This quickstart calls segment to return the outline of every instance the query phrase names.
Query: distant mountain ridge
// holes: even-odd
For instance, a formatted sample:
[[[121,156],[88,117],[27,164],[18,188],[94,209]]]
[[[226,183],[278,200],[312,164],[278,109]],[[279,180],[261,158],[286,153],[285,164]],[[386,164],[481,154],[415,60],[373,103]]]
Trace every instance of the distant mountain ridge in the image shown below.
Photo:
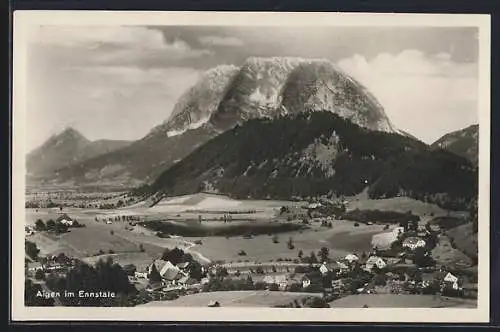
[[[174,108],[170,117],[143,138],[123,148],[65,168],[55,176],[45,179],[49,182],[65,182],[75,184],[90,184],[113,183],[122,185],[135,186],[141,183],[152,183],[159,174],[217,135],[254,118],[271,118],[308,111],[327,110],[339,115],[367,129],[388,132],[396,131],[385,114],[383,108],[363,86],[344,73],[328,60],[292,58],[249,58],[239,67],[228,65],[218,66],[204,73],[197,82],[180,97]]]
[[[177,195],[205,191],[227,194],[241,198],[266,198],[315,197],[319,195],[355,195],[367,188],[371,198],[393,197],[400,194],[423,200],[434,200],[441,205],[462,207],[477,194],[477,173],[474,167],[465,159],[443,150],[433,150],[427,144],[399,134],[367,130],[331,112],[315,111],[283,116],[273,119],[253,119],[212,139],[185,158],[162,173],[152,185],[141,188],[136,193],[150,195]]]
[[[57,170],[87,160],[96,156],[108,153],[128,145],[131,142],[120,140],[111,140],[101,139],[103,140],[90,141],[78,131],[73,128],[69,127],[62,132],[52,136],[42,145],[29,153],[26,157],[26,165],[28,177],[33,178],[56,174]]]
[[[439,148],[444,149],[463,157],[471,161],[474,165],[478,166],[479,130],[479,126],[475,124],[462,129],[446,134],[431,145],[434,148]]]

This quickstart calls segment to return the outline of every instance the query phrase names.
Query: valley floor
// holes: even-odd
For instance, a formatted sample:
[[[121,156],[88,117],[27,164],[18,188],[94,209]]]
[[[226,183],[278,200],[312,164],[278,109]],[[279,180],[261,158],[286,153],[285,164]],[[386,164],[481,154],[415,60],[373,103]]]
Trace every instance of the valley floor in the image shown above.
[[[297,260],[299,256],[306,257],[324,247],[329,248],[329,258],[335,261],[351,253],[361,256],[372,249],[375,237],[381,242],[391,238],[390,234],[397,225],[393,224],[367,224],[344,220],[334,220],[331,228],[322,226],[320,222],[311,222],[306,229],[281,233],[247,236],[218,236],[188,237],[176,236],[160,237],[153,231],[133,222],[117,220],[116,216],[134,216],[138,221],[167,220],[187,225],[200,225],[204,227],[224,227],[223,216],[231,211],[234,224],[274,223],[282,206],[304,207],[305,202],[261,201],[239,201],[217,195],[199,194],[169,198],[151,208],[137,203],[131,206],[112,210],[73,208],[55,209],[26,209],[26,224],[34,224],[37,219],[57,219],[63,212],[86,226],[81,228],[70,228],[68,233],[57,235],[39,231],[26,239],[37,244],[41,255],[56,255],[62,252],[69,256],[81,259],[91,265],[103,258],[110,257],[122,266],[133,263],[141,273],[156,259],[160,258],[165,248],[171,249],[177,247],[190,254],[202,264],[209,264],[214,262],[250,264]],[[210,300],[219,301],[222,306],[272,306],[301,297],[301,293],[257,291],[229,291],[204,293],[183,296],[176,300],[164,302],[152,302],[146,305],[177,306],[206,306]],[[331,307],[360,307],[366,305],[376,307],[429,307],[468,306],[469,301],[463,301],[418,295],[361,294],[345,297],[330,303]],[[401,197],[384,200],[369,200],[364,194],[347,199],[348,209],[367,209],[404,212],[411,211],[421,216],[421,223],[425,223],[434,216],[445,215],[445,211],[433,205]],[[458,250],[451,247],[445,235],[432,254],[438,261],[447,264],[459,261],[470,265],[470,260]],[[293,240],[293,249],[287,244]],[[301,223],[300,219],[288,222]]]

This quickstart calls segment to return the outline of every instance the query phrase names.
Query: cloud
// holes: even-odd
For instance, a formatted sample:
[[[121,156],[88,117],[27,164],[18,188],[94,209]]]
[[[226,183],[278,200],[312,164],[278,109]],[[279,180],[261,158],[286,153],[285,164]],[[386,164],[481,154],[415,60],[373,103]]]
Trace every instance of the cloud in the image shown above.
[[[178,62],[189,58],[199,58],[211,53],[207,50],[195,49],[179,38],[167,43],[161,32],[156,30],[142,27],[64,27],[46,26],[34,31],[28,55],[28,69],[30,78],[28,82],[28,126],[27,149],[40,145],[51,133],[72,124],[90,139],[108,138],[123,139],[139,139],[151,129],[168,118],[179,96],[198,79],[199,71],[193,68],[179,65]]]
[[[243,41],[235,37],[210,36],[203,36],[198,39],[201,44],[208,46],[220,46],[239,47],[244,46],[244,45]]]
[[[51,65],[31,69],[28,84],[28,111],[27,124],[28,128],[27,143],[28,150],[38,146],[52,133],[68,125],[73,125],[90,139],[108,138],[133,140],[142,137],[154,127],[168,118],[180,95],[196,82],[201,72],[190,68],[173,67],[163,68],[148,68],[108,66],[59,66]]]
[[[175,39],[170,42],[166,41],[161,31],[144,27],[128,27],[124,26],[114,27],[72,27],[44,26],[35,30],[31,37],[32,45],[38,49],[40,53],[46,54],[56,62],[72,65],[77,64],[92,65],[162,67],[171,65],[175,61],[192,58],[197,58],[212,54],[212,51],[204,49],[195,49],[183,40]]]
[[[444,134],[477,122],[478,84],[477,64],[453,62],[450,55],[446,53],[428,55],[416,50],[406,50],[396,54],[382,53],[370,60],[360,55],[355,55],[341,60],[337,63],[341,69],[361,82],[374,94],[384,107],[388,116],[397,127],[408,131],[426,142],[431,143]]]

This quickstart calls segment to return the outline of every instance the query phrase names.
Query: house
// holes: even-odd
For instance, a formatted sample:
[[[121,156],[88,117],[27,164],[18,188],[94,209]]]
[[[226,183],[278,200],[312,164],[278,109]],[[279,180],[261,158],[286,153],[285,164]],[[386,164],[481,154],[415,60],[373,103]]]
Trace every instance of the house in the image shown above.
[[[457,290],[460,288],[459,285],[459,278],[452,274],[453,273],[448,272],[443,279],[443,286],[446,287],[450,287],[455,290]]]
[[[329,270],[326,265],[326,263],[324,263],[320,266],[319,271],[322,272],[320,273],[324,275],[329,272]]]
[[[73,226],[73,220],[69,219],[66,219],[64,218],[60,220],[61,223],[68,226]]]
[[[341,260],[336,262],[340,273],[344,273],[349,271],[350,269],[350,268],[347,261],[343,261]]]
[[[425,237],[431,233],[425,228],[427,227],[422,226],[418,226],[417,231],[417,236],[420,237]]]
[[[349,254],[347,255],[346,255],[344,259],[351,264],[354,262],[359,260],[359,257],[357,255],[353,254]]]
[[[416,237],[408,237],[403,241],[402,245],[404,248],[408,248],[411,250],[416,250],[417,248],[421,248],[425,247],[426,243],[423,239]]]
[[[198,283],[196,279],[192,278],[191,278],[187,275],[185,275],[178,279],[177,284],[187,286],[193,285]]]
[[[345,284],[343,280],[341,279],[335,279],[337,280],[332,280],[332,282],[331,282],[333,290],[339,292],[341,291],[345,288]]]
[[[377,267],[379,269],[381,269],[385,267],[386,266],[386,262],[380,257],[376,256],[370,256],[366,262],[365,265],[365,270],[369,271],[370,272],[372,271],[374,267]]]
[[[439,232],[440,230],[440,226],[437,224],[430,224],[430,227],[431,231],[435,232]]]
[[[308,209],[316,209],[316,208],[324,206],[320,203],[312,203],[307,206]]]
[[[28,271],[33,272],[35,272],[39,270],[43,270],[44,269],[41,263],[37,262],[30,262],[29,265]]]
[[[154,264],[160,275],[164,280],[169,282],[174,283],[183,277],[185,274],[181,272],[181,270],[170,262],[171,261],[165,261],[161,259],[158,259],[153,262],[148,268],[148,274],[151,273],[152,268],[153,264]]]
[[[302,283],[302,287],[305,288],[309,287],[311,283],[311,280],[306,276],[305,276],[301,279]]]
[[[398,226],[396,227],[391,231],[398,236],[404,233],[404,229],[405,231],[404,227]]]
[[[268,285],[277,284],[280,290],[285,290],[287,287],[288,283],[288,279],[287,275],[277,275],[273,276],[267,275],[269,276],[264,277],[263,282]]]

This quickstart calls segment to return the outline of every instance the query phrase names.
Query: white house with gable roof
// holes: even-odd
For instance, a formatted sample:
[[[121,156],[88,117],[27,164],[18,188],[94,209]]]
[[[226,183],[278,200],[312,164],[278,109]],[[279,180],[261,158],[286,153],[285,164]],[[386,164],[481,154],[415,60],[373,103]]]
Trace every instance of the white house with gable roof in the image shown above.
[[[370,256],[366,262],[365,265],[365,270],[371,272],[375,266],[376,267],[379,269],[381,269],[383,268],[387,265],[385,261],[381,257],[375,256]]]

